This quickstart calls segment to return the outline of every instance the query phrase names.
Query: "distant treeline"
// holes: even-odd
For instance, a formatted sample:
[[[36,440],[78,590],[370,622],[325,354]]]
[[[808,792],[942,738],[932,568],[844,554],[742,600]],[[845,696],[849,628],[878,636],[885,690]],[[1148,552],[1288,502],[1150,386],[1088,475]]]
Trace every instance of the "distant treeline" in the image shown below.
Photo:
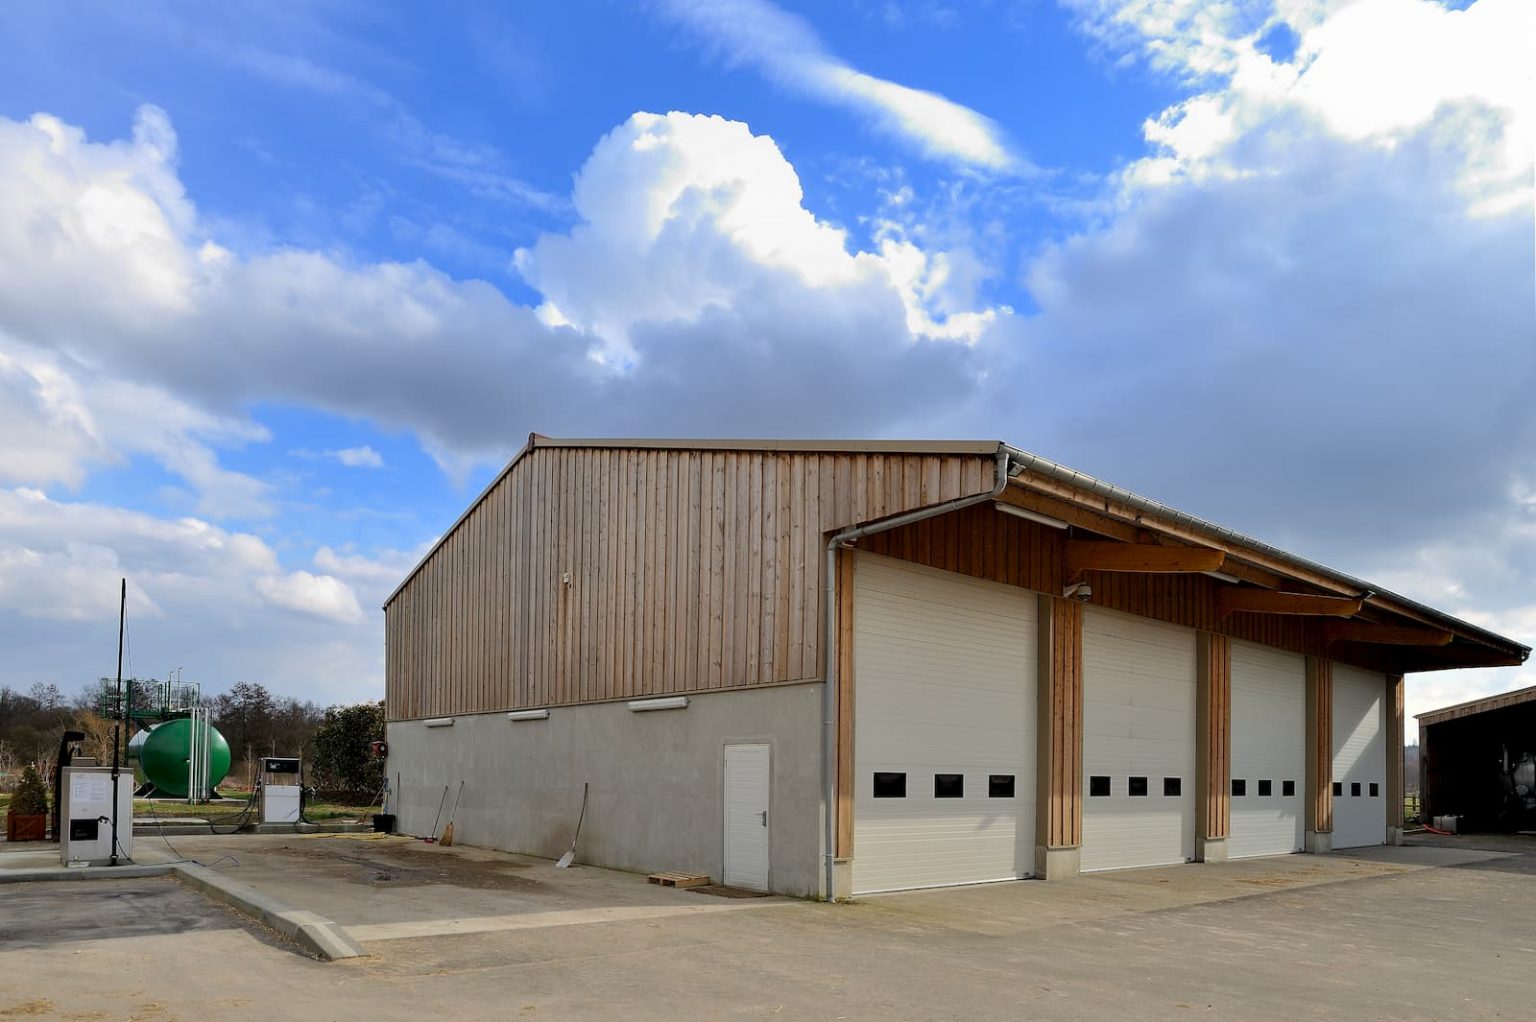
[[[211,720],[229,744],[233,763],[225,784],[249,786],[261,756],[302,756],[309,764],[310,781],[327,787],[360,790],[374,784],[373,773],[358,756],[365,755],[367,741],[382,739],[382,708],[374,703],[324,709],[313,702],[273,695],[263,685],[241,681],[224,693],[203,698]],[[39,683],[22,693],[0,685],[0,792],[28,762],[50,777],[63,731],[72,729],[85,733],[84,752],[104,762],[110,761],[112,726],[100,715],[102,690],[108,679],[101,679],[67,698],[56,685]],[[136,727],[124,731],[124,744]],[[142,684],[147,688],[159,684],[151,681]]]

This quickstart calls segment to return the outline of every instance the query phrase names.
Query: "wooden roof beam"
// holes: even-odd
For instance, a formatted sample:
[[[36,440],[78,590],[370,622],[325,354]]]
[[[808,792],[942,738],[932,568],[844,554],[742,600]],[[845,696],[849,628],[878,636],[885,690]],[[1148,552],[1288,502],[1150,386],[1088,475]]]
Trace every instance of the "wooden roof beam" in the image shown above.
[[[1225,553],[1207,548],[1128,543],[1069,540],[1065,548],[1065,572],[1068,583],[1078,581],[1085,571],[1141,573],[1195,573],[1218,570],[1225,564]]]
[[[1293,593],[1225,586],[1218,589],[1216,596],[1218,612],[1223,619],[1235,611],[1283,615],[1303,615],[1348,618],[1359,612],[1363,605],[1363,599]]]
[[[1395,626],[1355,620],[1327,621],[1323,626],[1323,636],[1325,643],[1352,642],[1412,646],[1447,646],[1453,641],[1454,635],[1448,630],[1406,626]]]
[[[1006,504],[1046,516],[1071,526],[1128,542],[1137,542],[1139,529],[1135,526],[1127,524],[1067,502],[1028,491],[1010,484],[996,499],[996,503]]]

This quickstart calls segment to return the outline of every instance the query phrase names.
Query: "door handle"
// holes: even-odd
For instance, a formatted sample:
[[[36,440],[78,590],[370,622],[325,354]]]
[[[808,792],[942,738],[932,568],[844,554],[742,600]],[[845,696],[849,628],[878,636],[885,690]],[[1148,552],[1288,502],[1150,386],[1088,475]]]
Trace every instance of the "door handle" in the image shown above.
[[[762,826],[766,827],[768,814],[766,810],[760,812],[760,815]]]

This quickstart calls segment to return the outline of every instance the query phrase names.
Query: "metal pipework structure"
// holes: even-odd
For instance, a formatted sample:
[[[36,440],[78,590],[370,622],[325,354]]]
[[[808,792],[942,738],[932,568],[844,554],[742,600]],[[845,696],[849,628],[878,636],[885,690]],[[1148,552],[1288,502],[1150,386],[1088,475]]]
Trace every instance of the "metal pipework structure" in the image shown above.
[[[208,800],[211,786],[210,765],[211,726],[207,708],[199,706],[192,710],[189,717],[190,728],[189,743],[187,795],[189,802],[204,802]]]
[[[822,777],[823,784],[824,900],[835,901],[837,806],[837,614],[836,563],[837,551],[864,536],[887,531],[993,500],[1004,492],[1009,479],[1023,471],[1024,465],[1013,458],[1012,448],[1000,443],[996,455],[995,480],[990,490],[904,513],[881,521],[848,528],[831,536],[827,542],[825,561],[825,614]]]

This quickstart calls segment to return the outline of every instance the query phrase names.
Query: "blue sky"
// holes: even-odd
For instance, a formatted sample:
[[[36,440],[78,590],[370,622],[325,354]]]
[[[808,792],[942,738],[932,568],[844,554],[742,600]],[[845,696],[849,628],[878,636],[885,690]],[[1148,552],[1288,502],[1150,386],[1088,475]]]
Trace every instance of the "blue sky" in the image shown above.
[[[554,434],[959,435],[1003,438],[1371,578],[1529,641],[1536,629],[1536,419],[1522,396],[1536,376],[1531,254],[1531,74],[1515,43],[1532,26],[1529,6],[1510,0],[1444,6],[1425,0],[834,2],[663,1],[423,8],[351,4],[11,4],[0,10],[0,226],[0,516],[0,636],[22,644],[0,683],[54,681],[69,690],[106,669],[98,576],[136,579],[140,644],[218,688],[246,679],[325,700],[365,697],[382,686],[379,600],[533,429]],[[1421,707],[1523,682],[1517,671],[1427,679]]]

